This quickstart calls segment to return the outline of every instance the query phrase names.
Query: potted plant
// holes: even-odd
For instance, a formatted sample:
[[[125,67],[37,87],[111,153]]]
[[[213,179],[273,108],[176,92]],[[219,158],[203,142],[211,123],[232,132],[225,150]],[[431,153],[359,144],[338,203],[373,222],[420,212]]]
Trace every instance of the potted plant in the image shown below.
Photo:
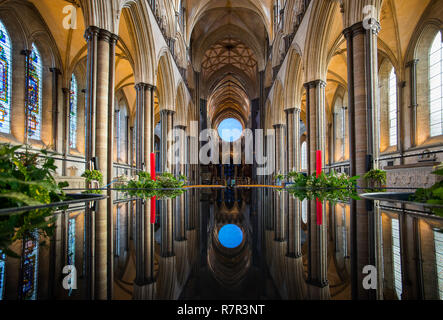
[[[92,196],[87,199],[64,193],[63,188],[69,186],[67,182],[57,183],[54,177],[57,168],[54,160],[46,149],[39,152],[30,152],[27,146],[24,152],[20,152],[21,146],[12,146],[8,144],[0,144],[0,250],[8,256],[20,257],[9,249],[10,245],[16,241],[37,234],[44,238],[52,236],[54,229],[54,220],[53,215],[56,210],[75,203],[87,202]]]
[[[383,192],[387,190],[382,188],[386,188],[386,184],[387,180],[386,175],[386,171],[378,169],[372,169],[364,175],[364,179],[366,183],[368,188],[368,192],[382,191]]]
[[[147,199],[148,198],[157,197],[160,199],[174,198],[180,195],[184,192],[183,187],[187,179],[185,176],[181,175],[178,179],[170,173],[166,172],[158,176],[156,180],[153,180],[148,172],[140,171],[137,179],[128,181],[126,184],[122,183],[117,188],[129,195]]]
[[[90,185],[90,189],[82,193],[88,194],[89,193],[96,194],[100,194],[103,192],[99,189],[102,187],[103,179],[103,174],[98,170],[87,170],[80,176],[84,178],[88,186],[89,185]]]
[[[0,209],[7,210],[11,208],[22,208],[26,210],[26,207],[35,206],[41,206],[55,202],[63,201],[66,197],[62,189],[68,185],[66,182],[57,183],[52,175],[55,173],[56,168],[54,159],[47,157],[48,152],[44,150],[40,153],[31,153],[27,147],[24,152],[17,152],[23,146],[12,146],[8,144],[0,144]],[[50,208],[40,209],[41,210],[26,211],[8,214],[2,214],[0,217],[0,250],[8,256],[19,257],[17,254],[9,249],[10,245],[16,241],[29,236],[37,231],[40,236],[47,237],[52,236],[54,229],[54,220],[52,216],[54,209]]]
[[[325,200],[333,202],[338,201],[346,201],[351,198],[356,200],[360,199],[357,193],[357,184],[358,176],[350,177],[345,174],[338,175],[333,170],[328,174],[323,173],[318,176],[315,174],[307,176],[301,173],[293,172],[288,173],[288,177],[292,179],[292,184],[288,187],[288,192],[302,201],[306,199],[311,200],[318,199],[322,201]]]
[[[284,186],[285,183],[284,179],[285,181],[286,176],[284,174],[278,173],[274,178],[275,182],[276,180],[276,185],[280,186]]]

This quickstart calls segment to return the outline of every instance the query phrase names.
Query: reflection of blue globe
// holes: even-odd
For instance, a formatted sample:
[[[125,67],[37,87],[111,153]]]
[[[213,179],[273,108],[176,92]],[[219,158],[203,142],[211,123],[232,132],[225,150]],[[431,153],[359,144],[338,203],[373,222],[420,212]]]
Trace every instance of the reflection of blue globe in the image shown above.
[[[235,248],[239,246],[242,242],[243,240],[243,232],[237,225],[229,224],[222,227],[219,232],[218,235],[219,240],[222,245],[227,248]]]

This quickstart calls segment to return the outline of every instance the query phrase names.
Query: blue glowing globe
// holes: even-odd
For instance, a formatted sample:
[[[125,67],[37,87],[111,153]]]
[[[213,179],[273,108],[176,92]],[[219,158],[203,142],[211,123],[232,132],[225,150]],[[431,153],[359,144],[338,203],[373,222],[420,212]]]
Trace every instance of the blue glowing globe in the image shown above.
[[[221,244],[226,248],[235,248],[239,246],[242,242],[243,240],[243,233],[241,229],[236,225],[232,224],[229,224],[224,226],[219,230],[218,237]]]

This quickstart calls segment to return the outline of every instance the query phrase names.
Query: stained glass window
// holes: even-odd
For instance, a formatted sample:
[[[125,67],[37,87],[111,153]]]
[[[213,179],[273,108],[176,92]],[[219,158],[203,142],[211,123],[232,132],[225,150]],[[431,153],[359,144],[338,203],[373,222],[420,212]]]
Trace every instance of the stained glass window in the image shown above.
[[[396,73],[394,68],[392,68],[390,73],[389,82],[389,136],[390,146],[397,146],[397,78]]]
[[[77,104],[78,92],[77,81],[75,75],[72,75],[70,86],[70,101],[70,109],[69,118],[70,128],[69,126],[70,132],[70,148],[74,149],[76,148],[77,138]]]
[[[402,290],[402,270],[401,257],[400,242],[400,238],[399,219],[392,219],[392,248],[393,260],[394,284],[395,290],[397,294],[398,299],[401,300]]]
[[[75,243],[76,229],[76,222],[75,218],[71,218],[73,219],[69,219],[68,228],[68,244],[67,261],[67,265],[71,266],[75,266],[75,251],[76,247]],[[69,297],[72,293],[72,289],[70,289],[68,295],[69,293]]]
[[[22,282],[21,295],[23,300],[37,300],[38,276],[38,266],[39,244],[39,235],[38,231],[33,231],[24,241],[22,267]]]
[[[26,74],[29,75],[27,80],[28,82],[27,120],[28,132],[28,137],[36,140],[40,140],[41,136],[41,129],[42,107],[42,62],[40,54],[34,43],[32,46],[32,50],[29,57],[29,69]]]
[[[429,96],[430,106],[430,135],[433,136],[443,135],[443,49],[442,34],[440,31],[436,36],[431,47],[429,57],[429,68],[430,90]]]
[[[439,296],[442,301],[443,299],[443,233],[436,231],[434,231],[435,252],[436,260],[437,276],[438,280]]]
[[[5,27],[0,20],[0,132],[5,133],[10,133],[10,123],[11,101],[12,77],[12,52],[11,42],[7,31]]]
[[[2,253],[1,249],[0,252],[0,300],[3,300],[4,287],[5,273],[5,263],[6,255]]]

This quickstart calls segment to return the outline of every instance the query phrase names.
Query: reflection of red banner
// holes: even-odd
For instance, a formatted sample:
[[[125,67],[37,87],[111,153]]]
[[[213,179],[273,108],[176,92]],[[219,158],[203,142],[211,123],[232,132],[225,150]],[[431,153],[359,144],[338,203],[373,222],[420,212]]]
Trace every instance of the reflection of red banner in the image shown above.
[[[321,175],[322,171],[322,152],[321,150],[317,150],[316,155],[316,176],[317,178]],[[322,202],[318,199],[316,199],[317,222],[317,225],[322,225],[322,218],[323,208]]]
[[[317,225],[322,225],[322,220],[323,206],[322,202],[318,199],[316,201],[317,217]]]
[[[155,157],[155,153],[151,153],[150,158],[150,171],[151,177],[154,181],[156,178]],[[156,197],[152,197],[154,198],[151,198],[151,224],[155,224],[156,216]]]

